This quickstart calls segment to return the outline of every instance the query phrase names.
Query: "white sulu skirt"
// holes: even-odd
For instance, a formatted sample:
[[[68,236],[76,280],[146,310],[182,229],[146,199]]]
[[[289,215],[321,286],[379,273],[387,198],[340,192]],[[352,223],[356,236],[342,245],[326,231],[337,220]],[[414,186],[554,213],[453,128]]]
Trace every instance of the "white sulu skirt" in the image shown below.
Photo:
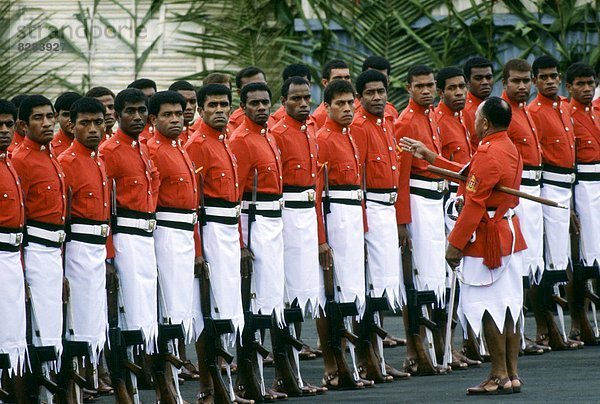
[[[542,278],[544,270],[544,258],[543,254],[544,240],[544,214],[541,204],[520,197],[519,203],[514,210],[519,219],[521,230],[528,248],[523,251],[523,277],[529,277],[532,284],[539,284]],[[540,196],[541,190],[540,186],[531,186],[521,185],[520,191],[536,196]]]
[[[153,237],[147,237],[122,233],[113,234],[113,242],[115,250],[114,266],[118,274],[120,287],[119,305],[123,305],[124,311],[119,313],[119,325],[124,330],[142,330],[145,340],[145,348],[148,353],[153,354],[157,349],[156,343],[158,334],[157,311],[157,270]]]
[[[0,296],[0,316],[2,323],[0,330],[0,353],[8,354],[11,363],[11,367],[9,371],[9,375],[22,375],[25,368],[25,359],[27,351],[26,330],[26,320],[25,299],[24,276],[20,252],[16,252],[0,251]]]
[[[543,207],[545,243],[545,256],[546,270],[565,270],[569,264],[570,260],[570,235],[569,231],[570,223],[570,209],[561,209],[544,205]],[[571,205],[571,190],[567,188],[563,188],[548,184],[544,184],[541,190],[541,196],[567,206]]]
[[[184,331],[186,344],[192,341],[193,334],[192,323],[193,319],[192,312],[194,280],[194,268],[195,250],[194,235],[193,231],[172,228],[158,225],[154,232],[154,244],[158,273],[158,286],[160,319],[160,323],[182,324]]]
[[[317,224],[317,217],[315,208],[284,208],[282,212],[283,226],[284,254],[285,284],[285,297],[287,303],[292,303],[296,298],[303,313],[306,311],[314,317],[318,316],[320,308],[324,309],[326,301],[324,291],[322,271],[319,264],[319,246]]]
[[[399,308],[406,300],[406,294],[401,269],[399,265],[401,261],[400,255],[395,206],[389,206],[366,200],[366,214],[368,226],[368,230],[364,235],[367,248],[367,263],[368,291],[372,297],[381,297],[385,294],[392,309]]]
[[[68,328],[73,330],[73,336],[67,335],[69,339],[76,341],[85,341],[89,343],[91,348],[91,362],[95,367],[98,363],[98,358],[104,347],[108,327],[106,289],[106,246],[73,240],[65,243],[65,275],[69,282],[70,290],[69,307],[67,315]]]
[[[580,257],[585,266],[591,266],[595,263],[600,264],[600,181],[580,181],[575,186],[574,190],[575,194],[575,208],[581,224],[580,239]]]

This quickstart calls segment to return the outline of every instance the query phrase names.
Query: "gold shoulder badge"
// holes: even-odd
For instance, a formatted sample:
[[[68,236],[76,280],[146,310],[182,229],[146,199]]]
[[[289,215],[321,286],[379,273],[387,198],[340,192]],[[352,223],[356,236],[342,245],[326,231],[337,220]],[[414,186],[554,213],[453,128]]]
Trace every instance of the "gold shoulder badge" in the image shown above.
[[[471,192],[476,192],[479,181],[476,177],[475,174],[472,174],[469,178],[466,185],[466,189]]]

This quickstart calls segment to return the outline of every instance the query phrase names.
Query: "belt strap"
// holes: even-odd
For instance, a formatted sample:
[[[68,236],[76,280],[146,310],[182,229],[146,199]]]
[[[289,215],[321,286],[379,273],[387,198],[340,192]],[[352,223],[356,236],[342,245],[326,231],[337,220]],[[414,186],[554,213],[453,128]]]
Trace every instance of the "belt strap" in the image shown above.
[[[243,200],[241,202],[241,208],[245,210],[249,209],[250,204],[254,204],[257,211],[280,211],[282,208],[283,200],[280,199],[275,201],[257,201],[253,203],[251,201]]]
[[[59,244],[64,242],[66,237],[66,232],[63,230],[59,230],[53,231],[29,225],[27,227],[27,233],[29,237],[34,237],[55,243],[59,243]]]
[[[109,233],[110,228],[108,224],[95,225],[75,223],[70,226],[71,233],[79,234],[83,234],[103,237],[107,237]]]
[[[574,173],[565,174],[546,171],[543,171],[542,176],[544,180],[558,182],[566,184],[572,184],[575,182],[575,178],[576,178]]]
[[[542,177],[542,171],[540,170],[524,170],[523,169],[521,178],[530,180],[539,181]]]
[[[23,240],[23,233],[0,233],[0,243],[8,244],[12,246],[20,246]]]
[[[363,199],[363,195],[362,190],[358,189],[356,190],[329,190],[329,198],[332,199],[349,200],[360,201]]]
[[[206,215],[209,216],[226,217],[230,217],[239,218],[241,209],[240,205],[235,206],[237,207],[229,208],[221,207],[205,206],[204,210]]]
[[[396,203],[397,199],[397,192],[382,193],[366,192],[366,200],[369,201],[379,202],[392,205]]]
[[[600,164],[578,164],[577,167],[577,172],[580,173],[600,173]]]
[[[197,221],[197,215],[195,212],[183,213],[179,213],[163,211],[156,211],[156,221],[165,221],[183,223],[188,224],[195,225]]]
[[[313,189],[309,189],[301,192],[283,192],[283,198],[284,202],[294,201],[299,202],[314,202],[316,197],[316,191]]]
[[[409,181],[409,186],[416,188],[443,193],[446,188],[447,184],[445,180],[433,181],[428,181],[411,178]]]
[[[156,219],[145,219],[121,217],[117,217],[117,226],[121,227],[125,227],[143,230],[149,233],[153,232],[156,227]]]

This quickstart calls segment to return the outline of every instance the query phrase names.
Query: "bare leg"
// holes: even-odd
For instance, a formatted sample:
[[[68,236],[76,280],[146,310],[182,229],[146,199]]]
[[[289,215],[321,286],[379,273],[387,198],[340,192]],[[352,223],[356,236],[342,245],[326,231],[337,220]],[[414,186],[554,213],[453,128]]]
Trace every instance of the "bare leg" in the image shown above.
[[[337,371],[337,366],[334,355],[333,350],[329,343],[330,339],[329,325],[329,321],[323,314],[318,318],[316,319],[316,323],[318,335],[321,342],[321,347],[323,352],[324,370],[324,375],[334,375]]]
[[[507,355],[506,345],[507,347],[506,338],[506,334],[499,331],[491,316],[485,311],[483,318],[483,329],[491,360],[491,364],[490,377],[498,377],[501,379],[508,377],[507,363],[506,359]]]
[[[510,311],[507,309],[505,324],[506,342],[506,362],[507,372],[510,377],[518,376],[517,360],[518,362],[519,346],[520,334],[518,330],[520,326],[519,322],[516,323],[512,318]]]

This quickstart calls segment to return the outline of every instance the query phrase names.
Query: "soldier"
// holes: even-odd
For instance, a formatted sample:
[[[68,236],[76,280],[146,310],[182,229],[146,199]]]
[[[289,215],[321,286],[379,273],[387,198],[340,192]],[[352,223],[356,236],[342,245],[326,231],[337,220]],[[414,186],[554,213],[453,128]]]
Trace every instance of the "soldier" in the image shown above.
[[[569,111],[566,104],[558,95],[560,80],[557,59],[546,55],[537,58],[532,65],[534,83],[538,91],[537,97],[530,103],[529,110],[539,134],[543,163],[541,196],[569,206],[572,195],[572,185],[575,180],[575,140]],[[571,210],[555,209],[543,206],[545,242],[545,269],[544,278],[548,280],[545,286],[545,321],[538,325],[536,344],[549,345],[553,349],[576,349],[584,343],[568,339],[564,329],[564,319],[562,319],[562,307],[559,302],[557,307],[562,330],[558,329],[549,306],[552,301],[550,294],[555,296],[554,300],[560,298],[558,286],[559,280],[549,278],[548,271],[566,271],[570,260],[570,249],[569,228],[571,219],[577,220],[571,214]]]
[[[463,116],[467,128],[471,136],[472,149],[477,150],[478,141],[474,127],[475,113],[479,105],[492,93],[494,82],[494,71],[492,62],[485,58],[477,56],[468,59],[463,68],[469,90],[467,94],[466,104],[463,112]]]
[[[14,386],[15,397],[0,397],[3,401],[26,402],[22,382],[22,376],[26,366],[25,355],[27,350],[24,277],[20,251],[24,222],[24,214],[23,195],[21,185],[7,149],[11,144],[17,118],[17,109],[10,101],[0,100],[0,204],[2,208],[0,212],[0,280],[2,299],[0,299],[0,316],[3,320],[3,325],[0,329],[0,355],[7,355],[10,361],[9,368],[3,370],[3,379],[1,384],[6,388],[6,381]]]
[[[412,271],[408,268],[403,268],[405,285],[412,288],[412,282],[417,291],[433,291],[437,299],[437,314],[441,314],[445,302],[446,272],[443,252],[446,244],[443,204],[443,197],[446,186],[445,181],[426,169],[428,163],[414,158],[408,153],[401,156],[401,166],[399,176],[398,232],[401,246],[412,245]],[[409,104],[395,123],[395,135],[397,140],[404,135],[421,141],[429,148],[441,156],[442,146],[432,104],[436,88],[433,72],[428,66],[414,65],[408,71],[408,81],[407,88],[410,95]],[[409,373],[428,373],[442,371],[435,368],[436,358],[422,357],[414,344],[413,338],[408,338],[408,355],[405,368]],[[442,351],[438,340],[437,347],[439,356]],[[415,307],[408,310],[420,310]],[[434,341],[427,341],[431,345]]]
[[[183,80],[172,83],[168,90],[179,92],[186,100],[186,106],[184,110],[184,121],[182,133],[180,134],[179,139],[182,146],[186,144],[189,138],[193,133],[192,127],[197,107],[197,95],[195,87],[190,83]]]
[[[600,208],[598,194],[600,187],[600,177],[596,172],[600,167],[600,111],[593,108],[592,103],[595,85],[597,78],[593,69],[588,65],[581,63],[575,63],[566,70],[566,86],[571,98],[570,107],[576,144],[577,180],[574,186],[573,199],[573,204],[580,223],[579,233],[575,235],[577,240],[572,249],[572,264],[579,262],[588,267],[600,265],[600,240],[596,231],[598,227],[598,213]],[[586,294],[580,283],[578,290],[574,291],[578,302],[575,306],[577,316],[572,317],[573,321],[570,338],[582,340],[587,344],[597,344],[596,339],[579,296]]]
[[[18,118],[15,123],[15,128],[13,137],[13,141],[6,151],[12,153],[17,146],[23,142],[26,136],[26,133],[20,124]],[[11,99],[11,103],[18,109],[21,103],[29,95],[23,94],[19,94]]]
[[[127,87],[141,90],[147,98],[152,97],[157,91],[157,87],[156,82],[152,80],[147,78],[143,78],[132,81]],[[139,136],[139,142],[146,144],[147,140],[153,136],[154,131],[154,127],[152,126],[150,121],[148,121],[143,131]]]
[[[148,117],[147,98],[139,89],[127,89],[120,92],[115,99],[115,109],[119,127],[115,135],[101,145],[100,154],[106,164],[107,177],[116,184],[116,216],[113,221],[114,266],[118,274],[122,298],[119,304],[121,308],[119,320],[120,327],[124,330],[141,330],[144,340],[144,351],[151,355],[155,353],[158,334],[157,315],[157,269],[153,233],[156,221],[155,216],[159,178],[156,168],[151,162],[146,145],[140,144],[138,137],[143,130]],[[115,385],[117,392],[124,391]],[[127,397],[119,397],[121,401]]]
[[[202,84],[204,86],[210,84],[219,84],[223,85],[231,90],[231,77],[227,74],[214,72],[209,74],[203,79]]]
[[[59,125],[59,131],[55,133],[54,138],[51,143],[54,153],[57,157],[69,147],[73,141],[74,136],[73,133],[73,124],[70,120],[70,109],[73,103],[83,97],[79,94],[74,92],[67,92],[60,95],[56,100],[54,106],[56,113],[56,119]]]
[[[200,120],[201,124],[196,133],[190,139],[185,148],[202,179],[204,210],[202,237],[205,256],[200,255],[196,260],[196,266],[202,266],[206,262],[210,263],[210,281],[213,293],[210,300],[212,317],[216,319],[230,319],[234,326],[235,331],[229,341],[231,347],[241,335],[244,325],[241,295],[240,256],[238,224],[239,216],[239,183],[236,160],[232,153],[227,134],[228,117],[231,110],[231,90],[221,84],[209,84],[203,86],[198,92]],[[207,339],[208,335],[203,330],[203,321],[200,309],[200,285],[196,279],[194,290],[194,318],[196,346],[200,378],[200,393],[197,398],[203,402],[212,402],[217,399],[215,386],[219,380],[213,380],[208,368],[207,345],[216,343]],[[238,402],[244,401],[237,397]]]
[[[470,163],[467,182],[460,185],[459,193],[464,199],[464,204],[453,229],[448,238],[449,244],[446,253],[446,261],[454,269],[462,262],[462,282],[459,311],[463,329],[467,329],[467,324],[479,335],[483,324],[483,332],[490,351],[491,365],[490,376],[479,385],[466,391],[470,395],[508,394],[521,391],[521,380],[518,375],[517,364],[519,349],[519,334],[517,330],[522,313],[522,252],[526,245],[513,210],[520,200],[516,197],[493,190],[498,185],[516,188],[520,185],[522,165],[519,153],[508,137],[506,131],[511,121],[511,109],[507,102],[497,97],[490,97],[481,104],[476,113],[475,127],[480,141],[477,151]],[[451,162],[439,156],[437,152],[430,151],[420,142],[404,138],[403,148],[433,165],[457,171],[462,170],[464,165]]]
[[[250,83],[262,83],[267,84],[265,73],[260,68],[252,66],[241,69],[236,75],[235,82],[238,96],[241,96],[241,91],[244,86]],[[240,105],[230,116],[228,128],[231,134],[243,123],[245,116],[243,108]],[[273,119],[269,117],[269,124],[273,125],[275,123]]]
[[[325,64],[322,70],[322,76],[321,83],[324,89],[331,81],[338,79],[346,80],[351,83],[351,79],[349,67],[343,60],[331,60]],[[328,114],[326,104],[323,102],[313,111],[312,118],[316,125],[317,129],[319,129],[324,125]]]
[[[523,161],[523,170],[520,190],[532,195],[540,196],[541,188],[542,153],[537,130],[526,105],[529,98],[532,81],[531,76],[531,66],[523,59],[512,59],[507,62],[503,69],[503,79],[504,91],[501,97],[511,105],[512,113],[512,119],[507,131],[509,137],[515,145]],[[529,294],[531,306],[537,324],[545,324],[544,314],[541,305],[539,286],[544,271],[543,248],[543,214],[541,205],[522,198],[515,210],[520,219],[522,232],[528,247],[523,253],[523,276],[529,285]],[[525,355],[542,353],[551,348],[544,345],[538,345],[526,338],[524,351]]]
[[[302,64],[290,64],[285,67],[282,73],[284,82],[291,77],[298,76],[296,77],[301,77],[308,81],[310,86],[311,80],[311,76],[310,69],[306,65]],[[279,109],[272,114],[273,119],[278,123],[286,114],[285,106],[282,104]]]
[[[115,96],[113,92],[109,89],[105,87],[94,87],[89,90],[85,95],[87,97],[95,98],[103,104],[106,110],[104,118],[105,124],[104,138],[102,139],[101,143],[113,136],[113,128],[116,121],[114,107],[114,102]]]
[[[70,291],[67,324],[67,329],[74,331],[65,337],[75,341],[86,341],[89,345],[91,354],[86,363],[86,367],[97,368],[106,340],[107,321],[106,278],[105,260],[107,255],[106,244],[109,228],[110,209],[109,202],[109,186],[104,164],[98,155],[98,145],[104,137],[105,124],[104,120],[105,108],[98,100],[86,97],[73,102],[69,119],[73,124],[74,141],[58,159],[65,173],[65,184],[68,190],[70,208],[67,224],[67,240],[64,250],[65,275],[69,282]]]
[[[327,245],[320,247],[318,241],[316,198],[317,164],[316,135],[313,123],[310,119],[310,82],[299,75],[291,75],[282,85],[282,104],[285,113],[273,129],[273,134],[281,154],[283,170],[283,196],[284,204],[282,212],[283,228],[286,303],[301,308],[303,315],[308,314],[315,318],[325,306],[323,279],[319,265],[319,248],[329,249]],[[308,359],[316,357],[306,345],[303,349]],[[323,393],[326,389],[306,384],[312,391]],[[300,337],[301,330],[299,322],[296,327],[297,336]]]
[[[381,56],[370,56],[365,59],[362,65],[362,72],[369,70],[375,70],[381,73],[386,77],[387,84],[389,87],[389,77],[391,73],[391,65],[389,61],[385,58]],[[389,115],[394,120],[398,118],[399,114],[393,104],[389,100],[386,102],[385,113]]]
[[[30,326],[33,331],[33,346],[53,346],[59,357],[62,351],[62,336],[63,316],[62,312],[63,282],[63,270],[61,248],[65,238],[66,194],[63,171],[55,157],[50,146],[55,122],[55,112],[50,101],[42,95],[32,95],[22,101],[19,110],[20,124],[27,136],[14,152],[13,163],[21,181],[25,204],[25,216],[27,221],[24,254],[25,278],[29,287],[31,310]],[[52,368],[58,371],[57,364],[53,363]],[[33,395],[38,395],[33,391],[28,392]]]

